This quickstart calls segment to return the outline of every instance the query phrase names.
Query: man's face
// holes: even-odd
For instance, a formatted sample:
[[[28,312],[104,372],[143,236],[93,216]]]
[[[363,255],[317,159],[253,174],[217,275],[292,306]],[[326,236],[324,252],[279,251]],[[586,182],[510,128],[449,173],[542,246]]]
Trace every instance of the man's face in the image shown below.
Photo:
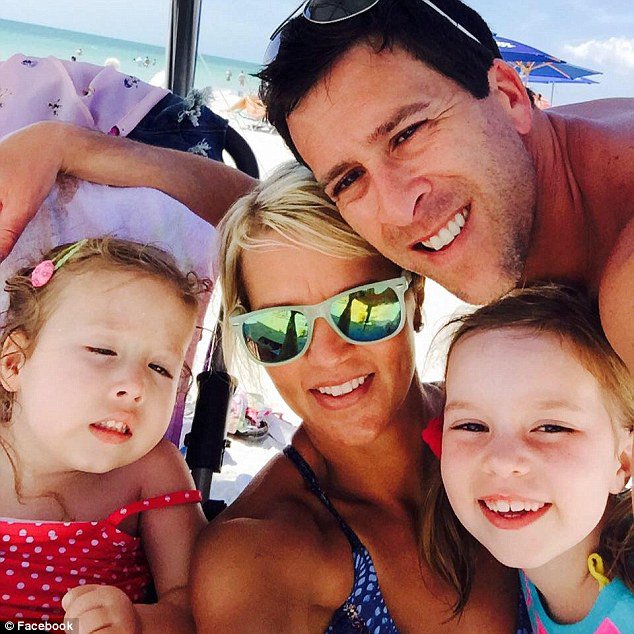
[[[495,86],[488,98],[479,100],[453,82],[399,49],[377,53],[367,45],[356,45],[337,62],[328,76],[313,87],[287,119],[294,143],[348,223],[380,251],[402,267],[430,277],[467,302],[485,303],[514,287],[521,277],[531,232],[535,200],[535,170],[505,102],[505,95]]]

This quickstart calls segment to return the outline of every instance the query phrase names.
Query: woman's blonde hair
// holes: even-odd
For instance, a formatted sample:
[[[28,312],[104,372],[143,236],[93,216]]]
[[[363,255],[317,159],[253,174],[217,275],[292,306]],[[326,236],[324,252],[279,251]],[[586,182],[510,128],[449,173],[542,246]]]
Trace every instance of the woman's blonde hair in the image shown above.
[[[328,197],[307,168],[294,161],[290,161],[281,165],[253,191],[240,199],[232,206],[218,226],[219,238],[218,270],[222,291],[223,333],[230,333],[229,316],[239,307],[249,311],[250,305],[242,278],[241,261],[242,253],[247,250],[265,250],[277,247],[282,239],[302,249],[310,249],[332,257],[349,258],[372,256],[380,256],[377,250],[358,234],[343,220],[334,204]],[[414,290],[417,306],[417,315],[414,326],[419,329],[422,322],[419,310],[423,300],[423,279],[415,274],[410,288]],[[235,339],[231,336],[223,336],[223,347],[226,361],[229,365],[235,357]]]
[[[447,365],[452,351],[461,340],[476,333],[502,329],[511,329],[553,335],[575,355],[582,366],[592,374],[602,388],[614,426],[624,428],[631,433],[634,426],[634,384],[628,370],[609,344],[602,330],[597,305],[578,289],[551,284],[515,290],[502,298],[469,314],[454,319],[447,326],[456,328],[452,335],[447,357]],[[430,459],[426,461],[425,483],[427,487],[423,507],[423,551],[426,562],[455,590],[457,597],[453,613],[459,614],[467,603],[474,576],[476,541],[462,526],[451,507],[442,483],[439,461],[433,459],[429,450]],[[631,497],[628,492],[610,499],[598,550],[606,565],[608,577],[620,577],[630,590],[634,591],[634,537]]]

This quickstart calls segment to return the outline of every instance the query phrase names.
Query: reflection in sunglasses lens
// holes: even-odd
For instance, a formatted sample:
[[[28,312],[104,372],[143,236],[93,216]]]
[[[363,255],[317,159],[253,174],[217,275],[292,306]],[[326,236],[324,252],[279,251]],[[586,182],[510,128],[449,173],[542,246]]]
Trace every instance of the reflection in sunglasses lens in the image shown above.
[[[360,342],[377,341],[394,333],[400,324],[401,318],[400,302],[394,289],[388,288],[379,293],[374,289],[366,289],[338,299],[332,305],[331,312],[334,322],[345,336]]]

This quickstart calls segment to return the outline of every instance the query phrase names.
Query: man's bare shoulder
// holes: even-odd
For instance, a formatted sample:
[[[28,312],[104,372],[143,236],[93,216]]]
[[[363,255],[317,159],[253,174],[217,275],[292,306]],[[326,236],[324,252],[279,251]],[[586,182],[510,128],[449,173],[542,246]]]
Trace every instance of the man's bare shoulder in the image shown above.
[[[602,324],[606,335],[614,348],[634,375],[634,337],[632,333],[631,322],[634,315],[634,217],[622,232],[602,273],[602,277],[599,289],[599,304]]]
[[[574,117],[588,120],[607,125],[627,125],[634,126],[634,98],[611,98],[564,105],[551,108],[544,112],[549,116]]]
[[[634,214],[634,99],[617,99],[608,99],[564,106],[545,111],[565,150],[567,163],[572,170],[571,176],[579,190],[584,204],[599,225],[603,234],[599,239],[609,243]]]

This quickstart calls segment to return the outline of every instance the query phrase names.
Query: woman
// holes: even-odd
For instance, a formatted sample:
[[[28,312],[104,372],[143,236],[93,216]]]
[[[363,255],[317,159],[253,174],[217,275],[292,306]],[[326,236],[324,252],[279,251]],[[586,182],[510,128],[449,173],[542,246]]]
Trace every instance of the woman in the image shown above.
[[[200,543],[193,571],[193,601],[198,630],[201,634],[220,632],[306,633],[311,632],[515,632],[517,590],[515,577],[482,551],[478,556],[471,598],[461,617],[451,619],[455,593],[423,562],[421,512],[425,490],[424,462],[435,459],[422,443],[421,432],[429,418],[439,410],[440,396],[431,386],[421,386],[414,370],[414,331],[421,326],[422,279],[406,274],[379,254],[345,224],[305,168],[289,163],[231,209],[221,227],[220,263],[228,361],[233,361],[242,349],[251,362],[262,363],[285,401],[304,420],[288,449],[269,464],[227,511],[208,527]]]

